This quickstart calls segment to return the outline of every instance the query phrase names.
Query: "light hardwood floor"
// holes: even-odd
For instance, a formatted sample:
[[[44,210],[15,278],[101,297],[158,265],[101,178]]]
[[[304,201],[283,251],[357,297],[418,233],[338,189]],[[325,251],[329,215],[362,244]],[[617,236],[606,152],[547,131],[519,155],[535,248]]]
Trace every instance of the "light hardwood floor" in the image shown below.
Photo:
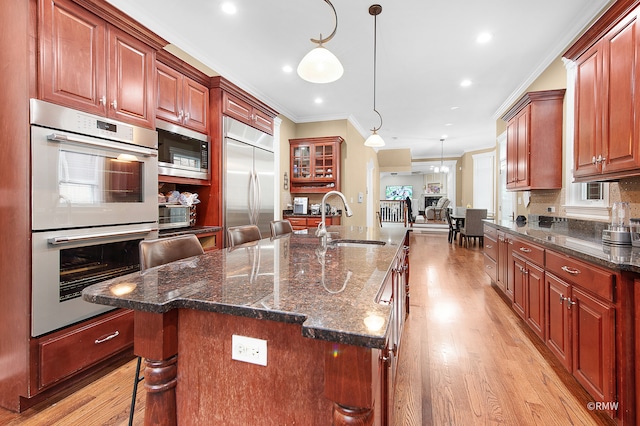
[[[447,243],[447,233],[415,229],[411,241],[411,311],[405,327],[400,355],[395,408],[396,424],[404,426],[479,425],[600,425],[609,423],[586,409],[588,397],[571,376],[543,356],[544,345],[532,343],[526,327],[492,287],[483,269],[482,249],[476,245],[469,248]],[[135,365],[134,359],[98,379],[90,379],[60,396],[18,414],[0,410],[0,425],[127,425]],[[140,384],[134,424],[143,424],[145,390]]]

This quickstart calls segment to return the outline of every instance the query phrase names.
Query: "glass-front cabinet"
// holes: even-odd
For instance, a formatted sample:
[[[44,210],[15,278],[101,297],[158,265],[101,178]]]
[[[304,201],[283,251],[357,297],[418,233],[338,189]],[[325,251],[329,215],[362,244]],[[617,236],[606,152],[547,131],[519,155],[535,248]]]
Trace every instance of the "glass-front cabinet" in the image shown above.
[[[312,138],[290,139],[291,172],[291,193],[323,193],[333,190],[340,190],[340,175],[341,145],[343,138],[338,136]]]

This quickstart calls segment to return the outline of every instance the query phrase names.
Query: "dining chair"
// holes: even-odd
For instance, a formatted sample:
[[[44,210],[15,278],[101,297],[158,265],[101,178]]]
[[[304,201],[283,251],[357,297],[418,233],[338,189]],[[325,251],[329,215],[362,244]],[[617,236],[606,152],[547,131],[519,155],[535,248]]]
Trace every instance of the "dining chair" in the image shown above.
[[[445,209],[445,216],[449,227],[448,242],[451,243],[455,241],[457,237],[457,235],[460,231],[460,229],[457,221],[453,221],[451,217],[450,211],[447,207],[447,209]]]
[[[293,233],[293,228],[291,222],[285,219],[283,220],[275,220],[270,222],[271,237],[274,238],[276,237]]]
[[[483,219],[487,219],[487,209],[476,209],[466,208],[465,221],[463,226],[460,230],[460,245],[463,245],[463,239],[467,246],[469,246],[469,242],[472,237],[475,244],[475,238],[478,238],[480,247],[483,243],[484,228]]]
[[[262,238],[259,228],[255,225],[244,225],[240,226],[231,227],[227,228],[228,247],[235,247],[239,245],[257,241]]]
[[[172,237],[161,238],[150,240],[144,240],[139,243],[140,271],[142,274],[151,268],[175,261],[203,254],[204,251],[200,242],[194,233]],[[135,374],[129,418],[129,425],[133,425],[133,419],[137,393],[138,385],[145,377],[140,375],[142,357],[138,357]]]

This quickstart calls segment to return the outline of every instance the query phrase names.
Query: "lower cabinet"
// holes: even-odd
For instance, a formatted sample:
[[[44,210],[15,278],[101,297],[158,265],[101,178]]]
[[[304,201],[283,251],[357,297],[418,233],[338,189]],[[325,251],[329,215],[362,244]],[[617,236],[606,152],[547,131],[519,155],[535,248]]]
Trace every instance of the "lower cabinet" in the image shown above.
[[[316,216],[310,217],[302,217],[304,216],[293,217],[289,216],[283,218],[290,221],[294,230],[315,229],[321,221],[321,217]],[[326,218],[326,226],[335,225],[340,225],[340,216],[330,216]]]
[[[545,282],[547,305],[547,346],[583,386],[596,401],[615,401],[616,388],[615,369],[615,307],[613,303],[613,293],[614,277],[612,273],[561,254],[551,252],[547,254],[547,273]]]

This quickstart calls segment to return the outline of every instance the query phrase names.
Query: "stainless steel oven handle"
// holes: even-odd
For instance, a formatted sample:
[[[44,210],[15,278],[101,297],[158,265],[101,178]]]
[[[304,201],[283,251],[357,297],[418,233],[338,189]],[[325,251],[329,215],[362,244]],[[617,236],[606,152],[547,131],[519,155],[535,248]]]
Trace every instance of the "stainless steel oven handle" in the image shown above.
[[[106,238],[115,237],[135,235],[142,234],[147,234],[154,231],[157,231],[157,229],[141,229],[139,230],[123,231],[119,232],[109,233],[95,234],[87,236],[64,236],[49,238],[48,243],[52,245],[59,245],[70,244],[85,241],[91,241],[98,240]]]
[[[51,141],[58,142],[74,143],[107,149],[120,152],[129,152],[146,156],[147,157],[157,157],[157,153],[155,150],[142,148],[114,146],[105,141],[96,141],[54,133],[47,136],[47,139]]]

